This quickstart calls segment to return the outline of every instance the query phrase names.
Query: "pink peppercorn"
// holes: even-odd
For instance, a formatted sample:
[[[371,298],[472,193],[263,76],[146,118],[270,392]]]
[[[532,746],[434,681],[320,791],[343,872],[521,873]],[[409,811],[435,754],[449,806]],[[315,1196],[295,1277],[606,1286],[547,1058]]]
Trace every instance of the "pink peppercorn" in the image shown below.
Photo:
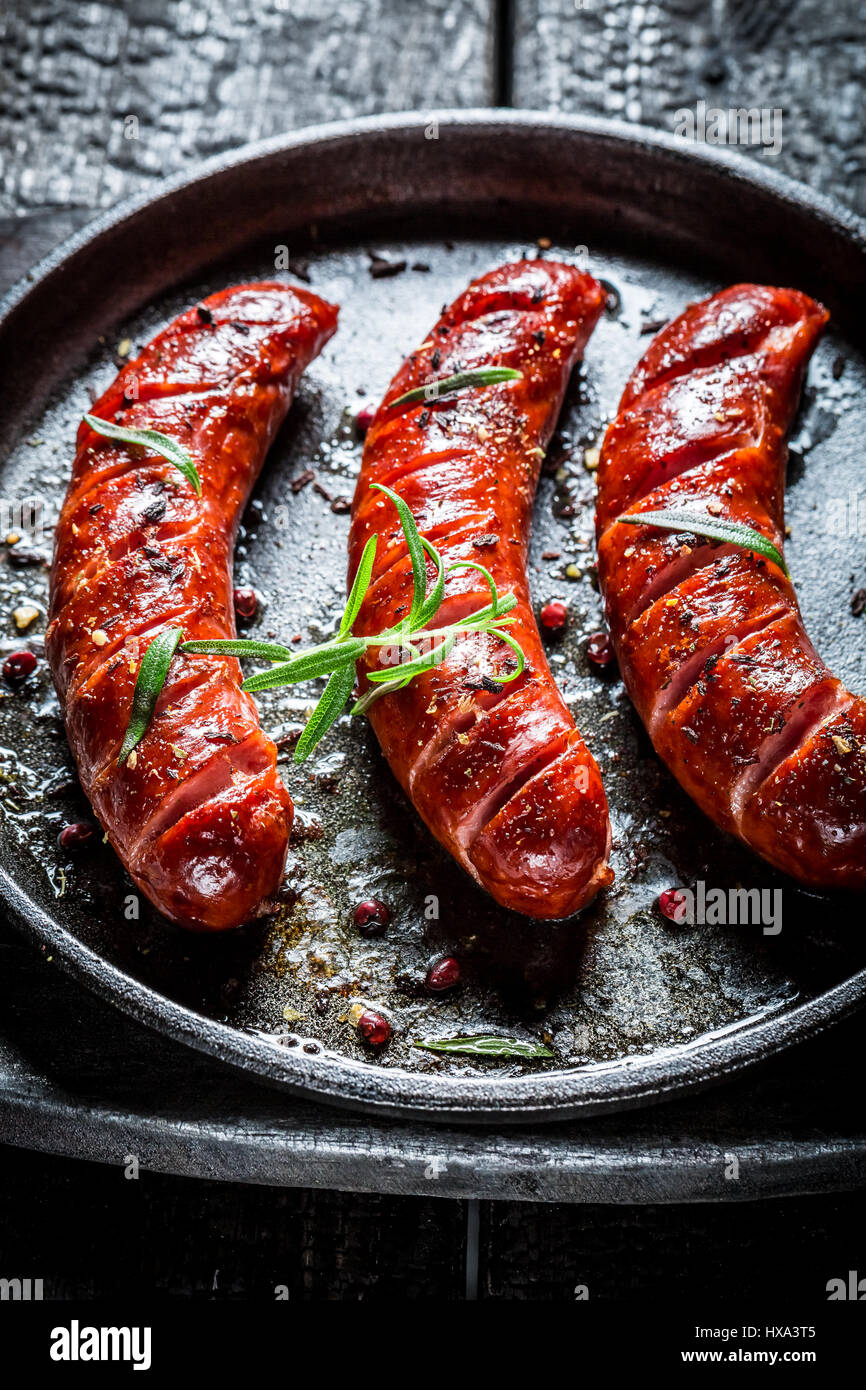
[[[679,924],[684,921],[687,908],[687,901],[683,892],[676,889],[664,890],[659,896],[658,903],[660,911],[667,919]]]
[[[237,616],[242,619],[250,619],[255,616],[258,608],[258,596],[253,588],[234,588],[234,605]]]
[[[552,600],[542,608],[540,615],[542,626],[549,631],[561,631],[565,626],[568,620],[568,608],[564,603],[558,600]]]
[[[78,822],[70,823],[63,827],[58,837],[58,843],[61,848],[68,849],[77,849],[90,841],[95,833],[95,826],[89,822]]]
[[[390,1039],[392,1030],[388,1021],[382,1016],[371,1010],[367,1009],[362,1012],[357,1021],[356,1026],[358,1032],[371,1047],[380,1047]]]
[[[591,635],[587,647],[587,657],[592,664],[598,667],[604,667],[610,664],[614,659],[614,652],[611,640],[607,633],[600,631]]]
[[[2,668],[4,678],[10,683],[16,683],[22,681],[34,672],[38,664],[37,658],[31,651],[23,649],[12,653],[5,660]]]
[[[384,932],[390,922],[391,916],[390,911],[384,903],[376,899],[369,899],[358,904],[354,911],[354,924],[361,934],[367,936],[376,936]]]
[[[453,957],[443,957],[437,961],[430,967],[425,982],[428,990],[432,992],[440,992],[448,990],[456,986],[460,979],[460,967],[458,961]]]

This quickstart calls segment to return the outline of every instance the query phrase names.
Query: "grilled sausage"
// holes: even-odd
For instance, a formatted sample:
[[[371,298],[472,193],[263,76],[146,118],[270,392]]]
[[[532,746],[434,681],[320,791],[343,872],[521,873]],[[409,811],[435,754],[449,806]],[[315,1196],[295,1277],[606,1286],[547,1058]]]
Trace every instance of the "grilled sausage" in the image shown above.
[[[203,482],[201,499],[170,463],[144,449],[103,438],[82,422],[72,476],[56,533],[46,647],[81,781],[107,836],[136,883],[163,913],[183,926],[206,931],[235,927],[257,913],[279,885],[294,810],[276,771],[276,746],[262,733],[253,701],[240,690],[240,671],[234,659],[189,656],[173,661],[148,732],[124,764],[118,762],[141,658],[153,636],[166,627],[181,627],[188,641],[234,636],[232,556],[240,516],[303,370],[336,329],[337,310],[306,290],[268,282],[226,289],[177,318],[122,370],[91,413],[129,428],[153,427],[187,447]]]
[[[866,701],[846,691],[817,655],[805,631],[791,582],[776,564],[743,549],[682,533],[616,522],[619,513],[681,508],[748,525],[782,550],[785,436],[795,412],[805,367],[828,316],[823,307],[799,292],[739,284],[689,309],[656,337],[625,389],[618,416],[607,431],[598,474],[599,571],[611,631],[626,686],[659,754],[705,814],[776,866],[813,887],[866,888]]]
[[[369,636],[399,621],[412,599],[411,567],[394,506],[369,485],[383,482],[404,498],[425,537],[440,551],[447,566],[473,560],[489,568],[501,593],[513,592],[518,600],[512,632],[526,654],[526,670],[504,686],[491,679],[511,655],[502,642],[488,635],[465,636],[444,662],[371,706],[370,719],[394,773],[432,832],[500,904],[531,917],[559,919],[576,911],[613,877],[606,863],[610,842],[608,811],[600,775],[551,676],[532,611],[526,568],[531,514],[543,454],[555,424],[569,375],[602,311],[604,293],[594,279],[566,265],[541,260],[506,266],[476,280],[444,314],[419,350],[404,363],[389,388],[368,433],[354,504],[349,547],[351,579],[370,534],[379,534],[373,581],[354,631]],[[491,364],[517,368],[523,379],[391,408],[397,397],[430,381]],[[490,601],[481,575],[468,569],[450,577],[435,627],[452,623]]]

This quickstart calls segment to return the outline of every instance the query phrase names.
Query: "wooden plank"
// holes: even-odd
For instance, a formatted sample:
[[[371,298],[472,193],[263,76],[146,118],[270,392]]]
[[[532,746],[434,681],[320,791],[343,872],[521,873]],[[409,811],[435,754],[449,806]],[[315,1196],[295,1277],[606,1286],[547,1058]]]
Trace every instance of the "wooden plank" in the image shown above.
[[[284,1300],[390,1301],[421,1298],[452,1302],[463,1296],[463,1204],[420,1199],[254,1187],[228,1182],[195,1182],[141,1171],[136,1179],[124,1170],[0,1149],[3,1181],[0,1185],[1,1256],[5,1268],[43,1279],[45,1299],[148,1300],[161,1297],[201,1300],[246,1300],[263,1305]]]
[[[862,1230],[866,1207],[866,1198],[860,1193],[848,1196],[827,1196],[732,1207],[518,1207],[509,1203],[486,1204],[482,1209],[481,1298],[588,1303],[587,1314],[604,1302],[664,1304],[666,1316],[698,1297],[706,1308],[741,1302],[743,1307],[816,1307],[827,1298],[826,1280],[851,1268],[855,1243],[851,1233]]]
[[[191,7],[168,0],[133,0],[122,6],[15,0],[0,11],[0,49],[5,70],[0,105],[0,215],[60,206],[99,208],[208,156],[311,123],[388,110],[488,104],[494,93],[495,0],[343,0],[337,7],[314,0],[274,0],[250,6],[233,0],[203,0]]]
[[[42,1277],[45,1298],[140,1301],[162,1298],[267,1303],[287,1297],[291,1301],[459,1301],[464,1295],[463,1243],[467,1204],[432,1199],[290,1190],[225,1182],[197,1182],[140,1171],[138,1178],[125,1177],[124,1170],[3,1150],[0,1208],[3,1267],[22,1277]],[[554,1302],[663,1301],[672,1309],[698,1290],[709,1305],[735,1297],[757,1306],[812,1305],[826,1299],[826,1280],[856,1267],[856,1238],[866,1214],[863,1192],[741,1206],[568,1206],[501,1201],[482,1204],[478,1298]]]
[[[866,214],[866,168],[862,123],[862,94],[866,73],[866,9],[860,0],[839,0],[830,7],[818,0],[720,0],[665,0],[647,5],[618,0],[522,0],[514,8],[513,99],[516,106],[593,114],[639,122],[673,133],[678,110],[693,109],[700,98],[712,109],[761,108],[781,111],[782,149],[776,157],[762,152],[761,146],[737,146],[741,152],[839,198]]]

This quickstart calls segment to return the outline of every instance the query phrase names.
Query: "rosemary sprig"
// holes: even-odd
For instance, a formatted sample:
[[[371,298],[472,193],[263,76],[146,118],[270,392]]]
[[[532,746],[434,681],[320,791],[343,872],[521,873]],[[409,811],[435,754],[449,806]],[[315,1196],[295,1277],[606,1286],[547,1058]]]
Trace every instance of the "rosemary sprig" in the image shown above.
[[[201,481],[192,457],[186,449],[175,440],[156,430],[148,428],[126,428],[115,425],[86,412],[82,418],[97,434],[118,441],[142,446],[161,456],[174,465],[192,486],[197,497],[202,495]]]
[[[616,518],[620,522],[635,525],[644,525],[686,533],[691,533],[731,544],[760,555],[777,565],[786,576],[790,577],[786,563],[780,551],[759,532],[743,524],[722,519],[718,520],[707,514],[685,510],[661,510],[622,514]]]
[[[519,370],[505,367],[486,367],[462,372],[430,382],[407,392],[390,402],[387,408],[392,409],[404,404],[420,401],[435,401],[441,397],[472,388],[498,384],[506,381],[519,379],[523,376]]]
[[[525,666],[524,652],[507,629],[514,620],[508,615],[518,601],[513,594],[500,595],[492,574],[482,565],[470,560],[446,567],[437,549],[419,533],[414,518],[404,500],[384,484],[373,486],[388,497],[397,510],[412,566],[413,594],[407,618],[372,637],[354,636],[352,629],[371,583],[378,538],[371,535],[364,549],[338,629],[331,639],[301,651],[279,644],[247,639],[216,639],[184,642],[179,648],[183,654],[245,657],[270,662],[269,667],[246,678],[241,688],[251,693],[326,676],[330,678],[295,748],[294,759],[298,764],[306,759],[342,713],[354,687],[356,661],[372,650],[384,654],[387,666],[367,673],[370,688],[353,704],[351,715],[365,714],[380,697],[405,687],[411,680],[445,660],[461,636],[476,633],[487,634],[503,642],[514,654],[513,669],[496,674],[495,680],[503,685],[519,677]],[[165,661],[162,641],[177,630],[169,629],[153,641],[144,656],[133,702],[133,714],[123,747],[131,749],[143,736],[168,671],[173,645]],[[466,568],[479,572],[489,589],[490,601],[457,623],[430,627],[443,602],[447,575]],[[428,589],[427,558],[433,561],[436,576]]]

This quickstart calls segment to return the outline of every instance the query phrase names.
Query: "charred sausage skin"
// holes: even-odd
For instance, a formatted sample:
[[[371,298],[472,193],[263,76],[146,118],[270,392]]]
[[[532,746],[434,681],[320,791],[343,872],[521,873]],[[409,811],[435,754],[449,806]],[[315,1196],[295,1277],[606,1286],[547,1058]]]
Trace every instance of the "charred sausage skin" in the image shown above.
[[[398,371],[368,432],[354,503],[349,548],[351,580],[369,536],[380,536],[372,584],[354,631],[369,636],[399,621],[412,597],[411,567],[394,506],[369,486],[381,482],[400,494],[447,565],[473,560],[489,568],[501,593],[513,592],[518,600],[512,632],[527,657],[521,677],[499,687],[490,678],[511,656],[499,639],[477,634],[459,641],[447,661],[372,705],[370,719],[393,771],[429,828],[465,869],[505,907],[536,918],[562,918],[576,911],[613,877],[606,862],[610,844],[608,809],[599,773],[551,676],[534,618],[527,576],[527,554],[533,502],[543,458],[570,374],[603,308],[604,292],[592,278],[567,265],[541,260],[505,266],[476,280],[443,315],[421,347]],[[392,408],[390,403],[421,384],[490,364],[517,368],[522,379]],[[481,575],[467,570],[450,575],[436,627],[451,623],[490,601]]]
[[[56,532],[46,647],[82,784],[109,839],[138,886],[166,916],[189,929],[217,930],[238,926],[258,912],[279,886],[293,813],[292,802],[276,771],[276,746],[262,733],[253,701],[240,690],[240,669],[233,659],[185,656],[174,660],[145,738],[122,766],[118,762],[141,658],[150,640],[165,627],[181,627],[187,640],[233,637],[232,558],[238,523],[271,442],[291,403],[300,374],[336,329],[337,310],[309,292],[273,282],[226,288],[175,319],[118,376],[91,413],[129,428],[153,427],[187,447],[203,483],[200,499],[174,466],[144,449],[103,438],[82,421],[72,476]]]
[[[742,523],[765,535],[781,552],[784,538],[785,437],[797,407],[804,370],[828,316],[822,305],[795,291],[746,284],[734,286],[689,309],[657,335],[626,387],[617,418],[609,427],[600,459],[597,518],[599,571],[610,629],[627,689],[661,756],[701,810],[771,863],[812,887],[866,888],[866,701],[846,691],[817,655],[806,633],[791,582],[778,566],[744,550],[682,533],[616,522],[619,513],[683,508]]]

